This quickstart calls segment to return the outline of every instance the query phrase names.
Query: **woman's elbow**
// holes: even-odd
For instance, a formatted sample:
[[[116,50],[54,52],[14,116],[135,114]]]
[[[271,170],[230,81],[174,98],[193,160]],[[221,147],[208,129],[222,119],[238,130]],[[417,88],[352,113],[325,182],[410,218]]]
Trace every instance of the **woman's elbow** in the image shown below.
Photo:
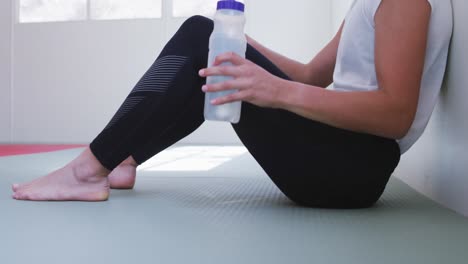
[[[391,138],[397,140],[399,140],[403,138],[407,135],[411,128],[414,121],[416,111],[409,110],[407,109],[403,109],[405,110],[397,111],[394,118],[395,121],[392,126],[391,131]]]
[[[394,133],[391,138],[396,140],[400,140],[405,137],[408,133],[410,129],[410,127],[404,127],[399,129],[395,131],[394,132]]]

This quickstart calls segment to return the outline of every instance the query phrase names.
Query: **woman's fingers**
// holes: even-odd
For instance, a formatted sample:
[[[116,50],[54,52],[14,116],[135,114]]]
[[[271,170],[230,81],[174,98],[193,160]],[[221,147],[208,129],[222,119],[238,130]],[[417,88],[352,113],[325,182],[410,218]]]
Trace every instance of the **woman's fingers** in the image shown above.
[[[216,76],[230,76],[235,77],[239,76],[240,73],[238,67],[234,66],[227,65],[224,65],[220,66],[215,66],[208,68],[199,70],[199,74],[201,77]]]
[[[227,95],[223,97],[217,98],[212,100],[211,103],[214,105],[220,105],[233,102],[240,101],[247,101],[245,100],[249,97],[250,91],[246,90],[242,90],[244,91],[241,91]]]
[[[241,90],[242,89],[246,86],[247,82],[242,79],[232,79],[234,80],[230,80],[223,82],[211,84],[205,84],[201,89],[205,92],[216,92],[235,89]]]
[[[216,57],[214,62],[214,66],[216,66],[226,62],[230,62],[234,65],[240,65],[246,62],[246,59],[243,58],[237,54],[233,52],[227,52],[222,54],[221,54]]]
[[[248,62],[248,61],[237,54],[232,52],[227,52],[217,56],[214,62],[212,67],[209,67],[205,69],[201,69],[198,74],[202,77],[205,77],[215,75],[224,75],[236,77],[242,74],[240,67],[236,67],[244,64]],[[233,65],[226,64],[230,63]]]

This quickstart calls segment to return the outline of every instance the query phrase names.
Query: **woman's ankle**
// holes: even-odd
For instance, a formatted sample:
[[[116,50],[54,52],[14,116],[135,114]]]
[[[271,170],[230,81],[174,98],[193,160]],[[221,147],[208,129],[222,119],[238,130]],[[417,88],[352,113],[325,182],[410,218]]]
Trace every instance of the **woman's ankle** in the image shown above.
[[[69,164],[75,175],[80,178],[97,176],[102,177],[107,177],[111,171],[104,167],[94,155],[88,147],[87,149],[80,154],[76,159]]]
[[[136,168],[137,167],[140,165],[134,160],[135,159],[131,156],[130,156],[119,165],[129,165]]]

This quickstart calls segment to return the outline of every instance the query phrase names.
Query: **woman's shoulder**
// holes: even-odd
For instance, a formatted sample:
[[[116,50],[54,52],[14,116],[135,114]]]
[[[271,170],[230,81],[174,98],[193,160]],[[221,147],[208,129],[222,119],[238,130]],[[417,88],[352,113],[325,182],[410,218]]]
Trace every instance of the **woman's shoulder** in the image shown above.
[[[395,1],[396,3],[401,2],[401,8],[406,8],[407,4],[407,0],[353,0],[353,6],[357,8],[362,8],[364,16],[373,21],[377,12],[383,1]],[[419,0],[421,5],[427,3],[431,6],[431,10],[432,14],[437,14],[449,18],[452,16],[452,4],[451,0]]]

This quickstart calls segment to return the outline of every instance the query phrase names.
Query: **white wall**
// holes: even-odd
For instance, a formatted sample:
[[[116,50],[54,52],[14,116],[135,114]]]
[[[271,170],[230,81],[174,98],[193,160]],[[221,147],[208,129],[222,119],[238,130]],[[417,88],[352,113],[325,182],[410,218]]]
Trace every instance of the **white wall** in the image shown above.
[[[468,2],[464,0],[452,0],[454,11],[454,31],[445,85],[440,96],[438,104],[427,130],[418,143],[404,156],[400,165],[396,172],[397,176],[401,178],[413,187],[433,199],[463,214],[468,216],[468,125],[467,119],[468,107],[468,77],[467,73],[468,65],[468,54],[465,47],[468,42],[468,20],[466,16],[466,10],[468,10]]]
[[[0,45],[0,143],[10,141],[10,104],[11,74],[11,33],[12,23],[11,13],[12,15],[11,1],[0,1],[0,34],[1,38]]]
[[[331,0],[330,3],[331,3],[332,13],[332,29],[335,33],[339,29],[350,7],[350,6],[354,0]]]
[[[142,74],[152,62],[163,45],[164,28],[163,23],[157,20],[131,20],[127,21],[116,21],[32,24],[16,24],[14,30],[14,78],[13,119],[13,142],[89,142],[103,127]]]
[[[331,36],[332,27],[330,23],[331,17],[331,6],[328,1],[318,0],[296,0],[288,4],[272,4],[271,0],[252,0],[247,2],[250,8],[246,11],[248,22],[247,29],[247,33],[267,46],[287,56],[302,62],[308,62],[327,42]]]
[[[165,43],[181,23],[183,19],[153,20],[139,20],[28,24],[14,24],[14,84],[12,142],[46,142],[50,143],[89,142],[107,122],[130,90],[154,59]],[[304,62],[309,60],[324,44],[331,35],[331,6],[328,1],[318,0],[296,0],[293,5],[273,5],[267,0],[246,0],[247,7],[248,33],[270,47],[293,58]],[[209,122],[199,130],[186,139],[184,143],[240,143],[229,125]]]

